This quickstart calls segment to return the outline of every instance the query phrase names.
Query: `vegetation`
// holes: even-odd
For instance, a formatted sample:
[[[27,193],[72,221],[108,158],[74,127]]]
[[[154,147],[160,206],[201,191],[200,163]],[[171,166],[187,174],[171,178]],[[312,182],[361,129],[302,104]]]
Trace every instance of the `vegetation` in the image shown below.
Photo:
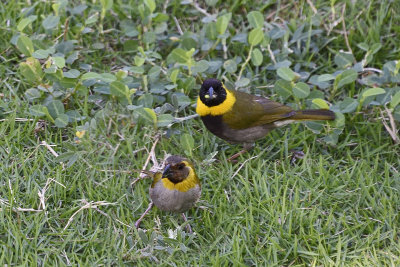
[[[179,0],[21,1],[4,1],[0,4],[0,160],[0,263],[10,265],[172,265],[230,265],[400,266],[400,177],[399,170],[400,72],[400,4],[396,1],[299,1]],[[266,96],[298,108],[329,108],[337,113],[335,122],[298,124],[275,130],[235,163],[227,163],[226,158],[240,150],[240,146],[230,145],[209,133],[195,115],[194,107],[200,84],[207,76],[223,79],[227,87]],[[196,163],[203,190],[199,204],[187,214],[195,234],[188,234],[180,217],[153,209],[137,231],[133,225],[148,205],[148,180],[137,181],[139,174],[133,170],[160,166],[167,153],[188,156]],[[304,151],[304,158],[298,159],[293,151]]]

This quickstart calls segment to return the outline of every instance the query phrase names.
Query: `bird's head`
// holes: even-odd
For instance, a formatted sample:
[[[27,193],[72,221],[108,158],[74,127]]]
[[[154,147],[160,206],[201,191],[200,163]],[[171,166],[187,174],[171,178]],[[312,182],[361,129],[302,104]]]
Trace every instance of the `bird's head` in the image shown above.
[[[201,87],[199,95],[200,99],[206,106],[210,107],[217,106],[224,102],[227,97],[227,92],[224,86],[220,80],[216,79],[206,79],[203,83]]]
[[[166,165],[163,172],[162,177],[162,178],[166,178],[175,184],[179,183],[185,180],[190,177],[191,174],[194,174],[194,169],[192,163],[188,160],[179,156],[171,156],[166,159]]]

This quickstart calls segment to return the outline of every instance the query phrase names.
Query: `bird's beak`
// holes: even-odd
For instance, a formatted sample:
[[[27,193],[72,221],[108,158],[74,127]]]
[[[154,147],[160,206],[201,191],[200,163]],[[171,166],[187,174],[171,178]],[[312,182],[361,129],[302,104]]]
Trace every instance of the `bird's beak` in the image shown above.
[[[213,87],[210,87],[208,91],[208,95],[206,95],[206,98],[213,98],[214,92],[214,91]]]
[[[167,164],[169,165],[166,165],[163,172],[162,177],[167,177],[168,179],[168,177],[171,173],[170,166],[171,168],[171,164]]]

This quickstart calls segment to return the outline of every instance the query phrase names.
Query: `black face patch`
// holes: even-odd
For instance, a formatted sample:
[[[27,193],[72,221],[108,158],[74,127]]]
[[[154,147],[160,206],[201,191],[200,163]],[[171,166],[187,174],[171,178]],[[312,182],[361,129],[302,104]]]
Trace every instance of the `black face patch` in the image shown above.
[[[175,184],[181,182],[186,179],[189,174],[189,169],[183,161],[187,160],[186,159],[178,156],[171,156],[167,158],[166,162],[167,166],[165,168],[163,173],[163,177],[168,178],[171,182]]]
[[[216,79],[206,79],[203,83],[201,87],[199,95],[201,100],[205,105],[209,107],[216,106],[224,102],[226,98],[227,94],[226,90],[223,87],[221,81],[220,81]],[[204,96],[208,95],[208,90],[209,92],[210,87],[212,87],[216,96],[215,98],[207,98]]]

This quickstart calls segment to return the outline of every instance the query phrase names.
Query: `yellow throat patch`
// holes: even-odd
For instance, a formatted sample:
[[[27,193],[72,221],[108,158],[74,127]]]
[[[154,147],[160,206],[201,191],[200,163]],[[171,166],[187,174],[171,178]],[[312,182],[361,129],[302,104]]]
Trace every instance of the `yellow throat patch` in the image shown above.
[[[201,116],[205,116],[210,115],[215,116],[222,115],[227,112],[231,110],[233,106],[236,101],[234,94],[227,89],[226,89],[224,85],[223,86],[227,93],[226,98],[222,103],[216,106],[209,107],[202,102],[200,98],[201,97],[198,97],[197,102],[196,113],[197,113]]]
[[[187,162],[186,161],[182,161],[190,170],[187,178],[181,182],[175,184],[172,182],[167,178],[162,178],[162,181],[163,185],[166,189],[173,190],[177,190],[181,192],[186,192],[198,185],[200,186],[200,181],[191,165]]]

